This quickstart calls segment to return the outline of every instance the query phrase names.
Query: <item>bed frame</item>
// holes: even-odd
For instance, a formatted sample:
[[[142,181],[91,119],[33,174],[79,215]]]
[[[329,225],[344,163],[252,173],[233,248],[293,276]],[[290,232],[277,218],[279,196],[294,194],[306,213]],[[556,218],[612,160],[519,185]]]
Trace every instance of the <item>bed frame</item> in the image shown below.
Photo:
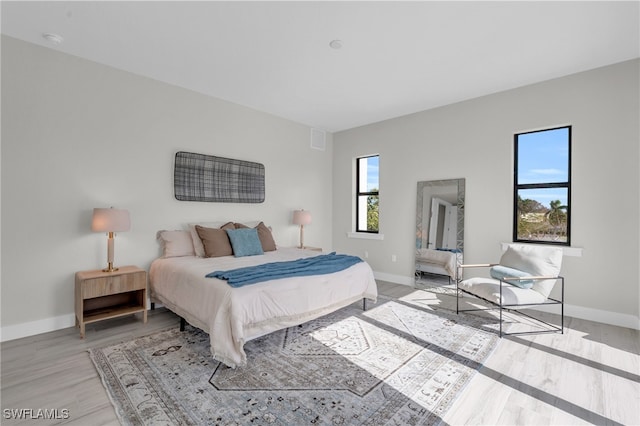
[[[183,317],[178,315],[180,319],[180,324],[179,328],[181,332],[184,332],[185,330],[186,325],[186,321]],[[367,311],[367,304],[366,306],[367,299],[363,297],[362,302],[363,306],[362,307],[363,311]],[[150,306],[151,310],[155,310],[155,302],[151,301]]]

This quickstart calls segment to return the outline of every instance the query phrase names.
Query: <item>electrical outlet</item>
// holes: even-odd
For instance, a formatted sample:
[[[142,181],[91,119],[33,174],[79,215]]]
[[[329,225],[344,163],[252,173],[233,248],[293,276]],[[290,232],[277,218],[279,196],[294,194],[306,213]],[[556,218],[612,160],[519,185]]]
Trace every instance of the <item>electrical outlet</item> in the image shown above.
[[[368,251],[365,251],[364,254],[364,258],[368,258],[369,256]]]
[[[397,260],[397,258],[395,254],[394,253],[391,257],[392,262],[396,262]]]

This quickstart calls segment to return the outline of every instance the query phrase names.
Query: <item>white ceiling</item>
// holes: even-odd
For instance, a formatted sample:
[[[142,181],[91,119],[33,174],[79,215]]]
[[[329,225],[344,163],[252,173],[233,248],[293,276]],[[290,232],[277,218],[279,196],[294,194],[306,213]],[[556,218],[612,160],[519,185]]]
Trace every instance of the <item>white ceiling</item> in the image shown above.
[[[338,131],[626,60],[640,57],[639,2],[517,2],[432,2],[176,2],[1,2],[2,33],[13,37],[280,116],[315,128]],[[46,32],[60,34],[65,42],[53,46],[41,36]],[[344,42],[341,50],[331,49],[328,43],[336,38]]]

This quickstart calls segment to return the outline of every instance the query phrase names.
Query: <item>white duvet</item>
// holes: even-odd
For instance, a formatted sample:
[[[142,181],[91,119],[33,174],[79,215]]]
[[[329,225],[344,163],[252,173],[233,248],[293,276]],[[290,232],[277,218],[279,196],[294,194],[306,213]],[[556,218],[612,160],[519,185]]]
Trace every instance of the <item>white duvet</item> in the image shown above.
[[[366,262],[358,263],[345,270],[330,274],[273,280],[237,288],[230,287],[224,280],[205,278],[205,274],[218,270],[228,270],[241,267],[313,256],[320,253],[296,248],[281,248],[263,255],[237,258],[230,256],[215,258],[203,258],[192,256],[155,259],[150,268],[150,285],[152,301],[158,301],[193,325],[209,333],[212,357],[231,367],[246,365],[246,355],[243,348],[245,342],[276,330],[299,324],[332,312],[363,298],[375,301],[377,297],[377,288],[371,268]]]
[[[416,260],[419,262],[423,262],[426,264],[431,264],[438,267],[443,268],[450,277],[456,279],[456,265],[462,262],[458,262],[459,254],[447,251],[428,249],[421,248],[416,250]]]

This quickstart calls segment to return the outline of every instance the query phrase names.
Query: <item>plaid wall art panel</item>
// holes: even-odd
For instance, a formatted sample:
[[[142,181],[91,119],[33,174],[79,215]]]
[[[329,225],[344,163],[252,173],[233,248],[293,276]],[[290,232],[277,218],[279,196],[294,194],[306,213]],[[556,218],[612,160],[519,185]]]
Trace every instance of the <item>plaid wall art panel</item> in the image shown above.
[[[174,183],[175,199],[182,201],[257,203],[265,202],[265,169],[263,164],[246,161],[180,151],[175,155]]]

